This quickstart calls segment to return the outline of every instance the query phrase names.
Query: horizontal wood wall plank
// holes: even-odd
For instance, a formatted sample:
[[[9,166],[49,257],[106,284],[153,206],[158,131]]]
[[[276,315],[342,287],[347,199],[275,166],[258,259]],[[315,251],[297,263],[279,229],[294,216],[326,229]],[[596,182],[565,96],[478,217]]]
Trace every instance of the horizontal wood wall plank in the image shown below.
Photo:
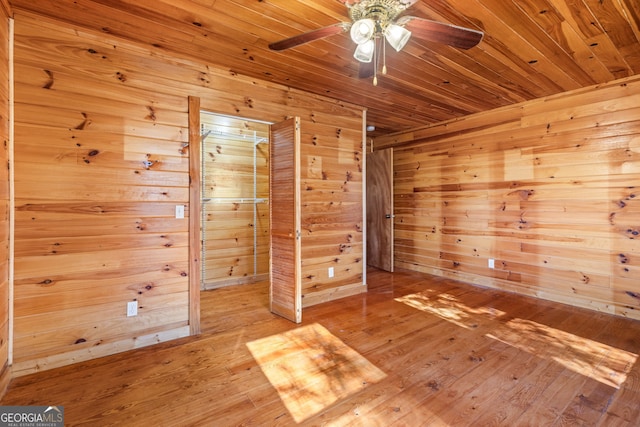
[[[203,132],[202,191],[204,199],[202,233],[203,239],[203,289],[211,289],[222,286],[228,286],[230,280],[235,279],[235,283],[252,283],[258,277],[269,273],[269,147],[269,124],[211,114],[201,114],[201,132]]]
[[[139,348],[183,337],[189,335],[189,326],[184,326],[176,325],[176,328],[152,331],[147,334],[130,337],[121,340],[90,347],[86,346],[61,353],[51,355],[46,357],[15,362],[12,368],[15,376],[19,376],[26,375],[50,369],[68,364],[69,359],[76,361],[85,361],[125,351],[134,348]]]

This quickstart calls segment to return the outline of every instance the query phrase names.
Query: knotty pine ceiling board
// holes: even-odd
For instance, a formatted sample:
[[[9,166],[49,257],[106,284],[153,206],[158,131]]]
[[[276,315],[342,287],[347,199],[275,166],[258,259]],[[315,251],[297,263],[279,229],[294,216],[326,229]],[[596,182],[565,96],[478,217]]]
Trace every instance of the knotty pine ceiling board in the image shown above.
[[[401,53],[387,47],[387,76],[378,75],[378,86],[373,86],[371,79],[358,79],[359,64],[352,56],[354,45],[346,32],[280,52],[268,50],[268,44],[291,36],[349,20],[347,7],[337,0],[91,0],[9,0],[16,13],[27,12],[131,41],[226,70],[361,105],[367,108],[367,120],[377,128],[372,136],[400,131],[574,89],[603,83],[640,73],[640,2],[634,0],[421,0],[403,13],[484,31],[486,35],[479,45],[468,50],[462,50],[412,37]]]

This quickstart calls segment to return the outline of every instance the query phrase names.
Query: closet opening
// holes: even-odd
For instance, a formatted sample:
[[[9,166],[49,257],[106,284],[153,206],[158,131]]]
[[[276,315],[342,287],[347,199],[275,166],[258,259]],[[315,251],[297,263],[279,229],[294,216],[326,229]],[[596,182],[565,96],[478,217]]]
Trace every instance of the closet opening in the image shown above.
[[[269,140],[270,124],[263,122],[200,111],[201,160],[201,238],[202,242],[201,271],[201,290],[208,290],[233,285],[252,283],[269,279]]]

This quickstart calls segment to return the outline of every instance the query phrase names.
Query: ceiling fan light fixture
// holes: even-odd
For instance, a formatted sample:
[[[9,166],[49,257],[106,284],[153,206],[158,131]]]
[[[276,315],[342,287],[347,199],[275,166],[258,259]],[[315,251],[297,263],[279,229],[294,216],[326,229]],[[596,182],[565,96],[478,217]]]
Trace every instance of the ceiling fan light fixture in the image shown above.
[[[373,39],[369,39],[369,40],[363,43],[358,45],[354,53],[354,58],[361,62],[367,63],[371,62],[374,54],[375,48],[375,43]]]
[[[353,57],[361,63],[367,63],[372,65],[360,64],[357,78],[367,78],[373,76],[373,85],[377,85],[377,73],[379,66],[382,74],[386,74],[386,40],[396,51],[400,52],[412,37],[426,41],[445,44],[455,48],[466,49],[474,48],[483,38],[484,33],[475,29],[467,28],[415,16],[402,16],[403,12],[420,0],[338,0],[348,8],[350,22],[341,22],[268,44],[270,49],[278,51],[295,47],[312,41],[349,31],[353,42],[357,45]]]
[[[371,19],[366,18],[356,21],[352,26],[350,32],[351,37],[354,42],[359,45],[365,43],[370,40],[373,36],[376,28],[375,22]]]
[[[411,32],[403,27],[395,24],[391,24],[387,26],[384,32],[384,36],[391,46],[397,51],[401,51],[408,41],[411,35]]]

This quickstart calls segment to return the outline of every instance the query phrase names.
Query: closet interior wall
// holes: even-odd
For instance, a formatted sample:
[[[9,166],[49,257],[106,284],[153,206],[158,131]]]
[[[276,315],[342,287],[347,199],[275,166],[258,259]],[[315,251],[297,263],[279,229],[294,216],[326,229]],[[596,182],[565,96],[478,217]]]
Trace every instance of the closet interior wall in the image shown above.
[[[269,263],[269,191],[268,162],[269,124],[202,112],[201,117],[202,159],[202,239],[203,243],[202,266],[202,289],[211,289],[231,285],[241,284],[268,279]]]

